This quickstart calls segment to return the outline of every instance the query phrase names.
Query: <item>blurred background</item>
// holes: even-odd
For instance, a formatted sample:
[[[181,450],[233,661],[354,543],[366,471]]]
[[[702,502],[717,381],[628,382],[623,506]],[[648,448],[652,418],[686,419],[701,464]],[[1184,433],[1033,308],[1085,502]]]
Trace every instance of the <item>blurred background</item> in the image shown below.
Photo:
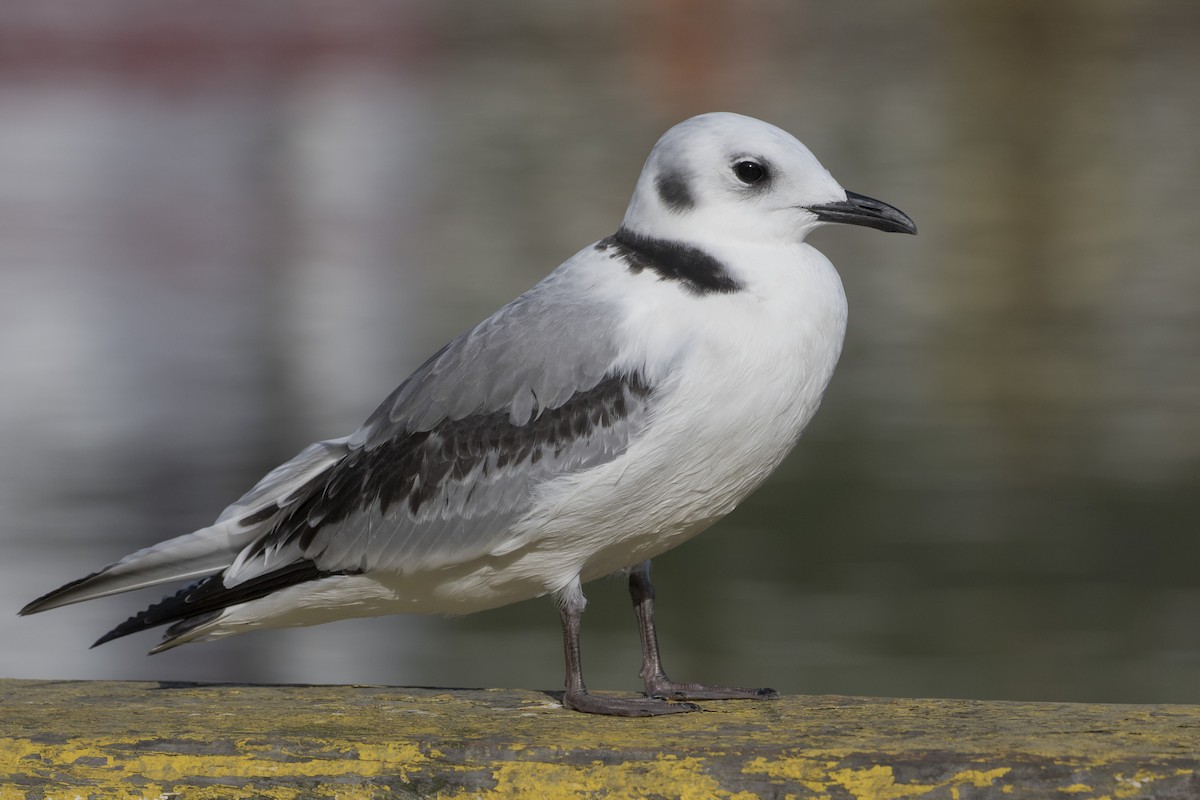
[[[347,434],[430,351],[525,289],[575,251],[615,230],[647,152],[666,127],[698,112],[726,109],[761,117],[798,135],[846,187],[896,204],[919,222],[918,238],[827,227],[810,239],[840,267],[852,310],[846,351],[824,405],[799,448],[766,486],[715,529],[654,562],[664,658],[672,676],[816,693],[1097,701],[1200,702],[1200,91],[1200,6],[1192,2],[744,2],[378,2],[2,0],[0,21],[0,677],[122,678],[562,688],[559,616],[546,598],[459,619],[397,617],[250,635],[146,658],[154,633],[87,650],[88,643],[162,593],[115,597],[18,620],[24,602],[144,545],[203,526],[263,473],[313,440]],[[637,631],[622,581],[591,584],[582,646],[590,686],[638,690]]]

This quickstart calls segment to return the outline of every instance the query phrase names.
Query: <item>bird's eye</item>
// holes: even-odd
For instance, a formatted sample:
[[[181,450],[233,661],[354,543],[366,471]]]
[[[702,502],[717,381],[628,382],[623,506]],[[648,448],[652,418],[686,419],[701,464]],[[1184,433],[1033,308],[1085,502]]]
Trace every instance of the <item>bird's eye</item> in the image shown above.
[[[753,161],[744,160],[737,162],[734,166],[734,171],[738,179],[748,184],[754,184],[759,182],[766,176],[766,172],[763,166]]]

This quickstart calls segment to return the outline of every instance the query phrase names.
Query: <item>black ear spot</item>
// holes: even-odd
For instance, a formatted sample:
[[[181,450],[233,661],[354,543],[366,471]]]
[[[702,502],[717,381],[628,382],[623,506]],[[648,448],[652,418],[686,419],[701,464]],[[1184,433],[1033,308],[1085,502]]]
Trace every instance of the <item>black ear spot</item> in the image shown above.
[[[682,172],[671,171],[660,173],[656,179],[656,187],[659,197],[670,210],[677,212],[687,211],[695,205],[695,200],[690,189],[686,176]]]

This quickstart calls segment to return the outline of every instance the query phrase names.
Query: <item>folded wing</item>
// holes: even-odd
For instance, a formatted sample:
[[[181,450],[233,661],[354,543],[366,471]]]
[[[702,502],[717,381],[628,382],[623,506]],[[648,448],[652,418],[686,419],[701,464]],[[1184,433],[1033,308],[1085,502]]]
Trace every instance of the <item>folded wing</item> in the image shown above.
[[[656,389],[614,344],[615,314],[604,303],[572,301],[579,295],[569,262],[535,287],[442,349],[412,373],[351,437],[314,444],[271,473],[221,515],[213,526],[145,549],[29,604],[22,614],[169,581],[204,578],[118,627],[101,641],[164,623],[194,620],[297,584],[331,576],[385,571],[401,576],[516,548],[512,524],[531,510],[539,485],[605,463],[622,454],[642,430],[652,410]]]

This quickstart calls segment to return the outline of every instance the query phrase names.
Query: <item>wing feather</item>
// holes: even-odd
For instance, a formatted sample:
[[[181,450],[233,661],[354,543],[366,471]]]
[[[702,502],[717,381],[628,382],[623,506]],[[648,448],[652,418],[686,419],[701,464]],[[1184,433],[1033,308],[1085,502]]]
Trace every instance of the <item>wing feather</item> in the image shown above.
[[[355,449],[329,471],[323,486],[289,513],[269,535],[257,541],[227,573],[227,583],[249,579],[293,560],[312,560],[323,571],[366,571],[386,569],[404,574],[504,550],[512,522],[529,511],[536,488],[544,482],[604,463],[622,453],[647,419],[653,391],[639,374],[612,373],[588,390],[577,392],[558,408],[547,408],[523,425],[513,425],[508,409],[446,422],[427,432],[401,432],[375,447]]]
[[[433,355],[390,395],[352,436],[313,444],[273,471],[225,510],[211,527],[147,548],[30,604],[23,613],[173,580],[203,578],[202,582],[116,628],[106,639],[177,620],[168,635],[182,637],[219,609],[326,576],[385,570],[402,575],[520,546],[509,531],[530,509],[539,487],[558,478],[606,463],[622,454],[643,429],[651,413],[656,391],[646,374],[617,345],[618,310],[589,291],[609,260],[588,247],[528,292]]]
[[[508,530],[530,509],[537,486],[561,476],[603,464],[621,454],[647,422],[654,390],[641,371],[622,364],[614,333],[618,319],[614,308],[602,302],[575,303],[570,298],[586,295],[570,261],[537,286],[437,352],[392,393],[347,442],[347,454],[316,481],[267,533],[243,551],[223,576],[230,587],[295,561],[312,560],[323,572],[387,570],[403,574],[454,563],[511,547]]]

